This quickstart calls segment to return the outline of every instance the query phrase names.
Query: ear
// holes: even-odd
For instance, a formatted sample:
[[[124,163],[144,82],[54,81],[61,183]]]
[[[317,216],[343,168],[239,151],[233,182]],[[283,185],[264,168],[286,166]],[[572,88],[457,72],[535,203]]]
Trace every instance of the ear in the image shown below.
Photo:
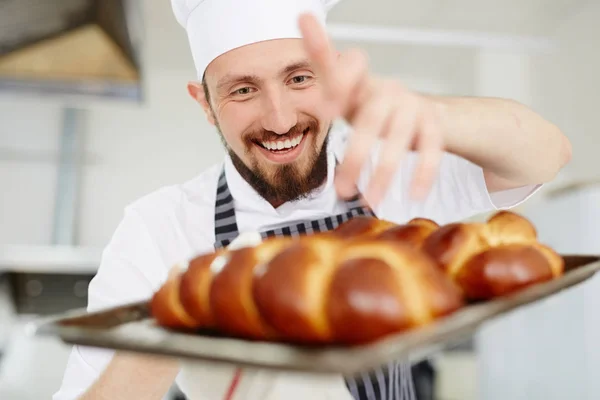
[[[209,102],[205,95],[204,88],[201,83],[192,81],[188,83],[187,87],[189,95],[196,101],[201,105],[206,115],[207,119],[210,124],[214,125],[216,124],[215,117],[213,113]]]

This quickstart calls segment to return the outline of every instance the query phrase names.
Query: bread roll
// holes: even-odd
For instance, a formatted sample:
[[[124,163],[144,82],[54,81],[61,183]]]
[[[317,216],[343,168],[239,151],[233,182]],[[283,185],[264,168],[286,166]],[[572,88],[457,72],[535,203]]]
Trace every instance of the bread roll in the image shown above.
[[[538,242],[535,228],[526,218],[508,211],[500,211],[492,216],[486,223],[454,223],[443,226],[434,232],[424,241],[422,249],[435,260],[438,264],[460,287],[467,298],[473,300],[485,300],[509,294],[529,285],[546,281],[561,276],[564,270],[564,261],[554,250]]]

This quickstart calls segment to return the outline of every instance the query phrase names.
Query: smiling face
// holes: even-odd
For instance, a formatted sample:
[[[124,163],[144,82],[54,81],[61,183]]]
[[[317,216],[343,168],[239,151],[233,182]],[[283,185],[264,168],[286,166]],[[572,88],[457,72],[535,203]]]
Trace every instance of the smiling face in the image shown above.
[[[215,59],[208,67],[205,74],[206,94],[202,85],[193,83],[188,86],[191,95],[203,105],[209,121],[217,127],[237,170],[261,195],[275,206],[304,196],[324,182],[327,174],[326,141],[331,124],[324,114],[323,100],[316,76],[311,68],[300,39],[279,39],[252,44],[228,52]]]

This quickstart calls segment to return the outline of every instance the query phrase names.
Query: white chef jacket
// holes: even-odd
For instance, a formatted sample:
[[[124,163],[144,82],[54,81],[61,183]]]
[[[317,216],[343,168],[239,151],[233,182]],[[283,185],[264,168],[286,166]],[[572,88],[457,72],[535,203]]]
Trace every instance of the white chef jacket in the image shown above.
[[[225,168],[229,188],[234,200],[239,231],[262,231],[288,224],[292,221],[316,219],[345,212],[344,203],[337,198],[333,182],[335,161],[342,161],[349,130],[344,127],[335,127],[330,133],[330,144],[328,150],[328,176],[325,184],[308,198],[284,204],[276,209],[258,195],[236,171],[228,157],[185,183],[162,188],[139,199],[126,207],[123,218],[103,253],[101,264],[89,287],[88,311],[93,311],[130,302],[148,299],[163,283],[171,266],[198,254],[214,250],[214,211],[217,183],[221,170]],[[415,217],[428,217],[441,224],[461,220],[480,213],[517,206],[536,192],[541,184],[490,194],[487,189],[481,167],[447,152],[442,159],[439,174],[430,193],[424,202],[414,202],[408,195],[418,154],[409,153],[401,163],[386,197],[374,211],[381,218],[400,223]],[[110,361],[113,354],[111,350],[74,346],[70,355],[61,387],[52,400],[74,400],[90,387]],[[218,375],[216,367],[207,365],[206,370],[199,366],[192,371],[183,369],[176,382],[191,400],[218,400],[222,398],[233,373],[232,367]],[[318,381],[307,384],[304,377],[285,379],[286,374],[281,373],[279,379],[271,379],[270,386],[279,386],[280,393],[269,398],[287,398]],[[348,396],[341,378],[337,381],[329,381],[331,390],[326,397],[323,387],[311,394],[303,393],[299,398],[340,398],[340,392]],[[358,187],[363,192],[376,165],[378,152],[376,149],[362,172]],[[244,391],[243,378],[241,395],[235,399],[265,398],[263,394],[251,395],[247,385]],[[244,375],[264,375],[264,371],[254,371]],[[193,372],[194,378],[187,381],[186,374]]]

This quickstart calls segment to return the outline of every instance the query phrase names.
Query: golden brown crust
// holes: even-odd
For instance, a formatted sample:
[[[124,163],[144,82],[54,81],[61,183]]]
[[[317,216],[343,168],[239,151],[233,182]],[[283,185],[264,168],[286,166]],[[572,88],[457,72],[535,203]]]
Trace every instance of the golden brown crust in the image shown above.
[[[412,218],[408,223],[408,225],[417,225],[422,226],[429,229],[430,231],[434,231],[440,227],[436,222],[430,219],[424,218]]]
[[[390,240],[405,243],[416,247],[420,247],[426,237],[439,228],[439,225],[430,219],[422,218],[414,218],[405,224],[398,224],[368,216],[358,216],[342,224],[331,233],[335,236],[346,239],[359,240],[374,238],[382,240]]]
[[[544,255],[549,264],[553,277],[556,278],[562,276],[564,272],[565,263],[564,260],[558,253],[548,246],[538,242],[530,244]]]
[[[345,239],[362,239],[379,234],[379,233],[396,225],[392,222],[368,216],[357,216],[341,224],[331,232],[334,236]]]
[[[355,324],[354,332],[347,332],[342,336],[338,333],[337,339],[345,343],[362,343],[372,341],[387,334],[430,323],[437,318],[451,313],[463,305],[459,291],[427,255],[405,244],[371,239],[350,245],[340,257],[340,264],[349,268],[346,273],[354,272],[351,278],[346,278],[346,291],[337,291],[345,294],[337,308],[344,317],[339,323],[355,320],[361,320],[362,324]],[[355,305],[347,304],[351,295],[356,294],[350,284],[354,284],[356,288],[363,289],[362,296],[363,301],[371,303],[370,307],[361,309]],[[431,299],[431,290],[439,290],[444,292]],[[334,306],[334,298],[332,294],[330,307]],[[332,284],[337,285],[337,274]],[[395,319],[393,324],[389,322],[391,318]]]
[[[424,302],[426,303],[425,307],[430,310],[431,316],[433,319],[448,315],[462,307],[464,302],[460,288],[450,279],[445,274],[441,273],[438,265],[429,257],[424,257],[420,264],[420,268],[414,268],[411,270],[418,280],[420,286],[423,293]]]
[[[371,258],[352,258],[341,263],[335,271],[329,291],[330,298],[327,303],[327,315],[333,329],[334,335],[337,342],[350,344],[367,343],[395,332],[406,330],[412,326],[411,314],[401,296],[401,290],[397,277],[397,272],[381,259]]]
[[[533,247],[528,245],[511,244],[492,248],[482,252],[469,259],[456,276],[456,280],[464,292],[466,297],[473,300],[483,300],[505,295],[532,284],[547,281],[553,278],[549,263],[542,253]]]
[[[561,275],[564,269],[564,260],[552,249],[538,242],[536,229],[526,218],[509,211],[500,211],[492,216],[486,223],[459,223],[449,224],[438,229],[425,240],[423,250],[433,258],[438,264],[461,288],[468,299],[489,299],[511,293],[526,286],[542,282]]]
[[[491,216],[485,225],[485,234],[490,246],[494,246],[506,244],[533,242],[537,241],[537,233],[535,227],[525,217],[509,211],[500,211]]]
[[[428,236],[436,230],[431,225],[418,223],[410,224],[400,225],[392,227],[376,235],[375,238],[379,240],[389,240],[409,245],[415,248],[420,248]]]
[[[488,246],[483,233],[483,226],[480,224],[468,224],[455,223],[446,225],[429,235],[423,244],[422,249],[436,261],[449,276],[454,277],[467,260],[484,249]]]
[[[267,263],[260,266],[254,277],[254,298],[259,309],[265,320],[288,340],[306,343],[326,342],[331,340],[331,331],[324,310],[328,295],[328,287],[334,270],[336,257],[342,242],[332,237],[321,236],[317,237],[305,237],[296,241],[277,255]]]
[[[198,322],[186,312],[179,300],[181,276],[181,272],[176,265],[170,272],[167,280],[153,296],[150,302],[150,311],[156,320],[157,324],[169,328],[186,330],[190,329],[194,329],[199,326]]]
[[[202,255],[196,257],[190,261],[188,268],[182,275],[179,299],[183,307],[190,316],[196,320],[198,326],[210,328],[215,326],[212,309],[209,304],[209,293],[213,278],[213,274],[210,267],[216,257],[225,253],[224,249],[216,252]]]
[[[297,238],[270,238],[255,247],[228,249],[196,257],[182,275],[175,269],[151,301],[152,313],[160,325],[177,329],[214,328],[228,335],[263,340],[316,344],[364,344],[380,339],[388,335],[428,324],[461,308],[466,299],[482,300],[509,294],[524,287],[560,276],[564,270],[564,261],[553,249],[538,242],[536,230],[527,219],[506,210],[496,214],[485,223],[456,223],[439,226],[432,220],[416,218],[402,225],[369,217],[356,217],[333,231]]]
[[[239,335],[255,339],[271,338],[276,335],[264,322],[255,305],[252,292],[253,288],[252,281],[255,268],[268,261],[290,243],[291,238],[276,238],[263,242],[255,247],[242,248],[231,252],[222,269],[216,273],[210,291],[210,304],[217,325],[223,332],[234,335]]]

